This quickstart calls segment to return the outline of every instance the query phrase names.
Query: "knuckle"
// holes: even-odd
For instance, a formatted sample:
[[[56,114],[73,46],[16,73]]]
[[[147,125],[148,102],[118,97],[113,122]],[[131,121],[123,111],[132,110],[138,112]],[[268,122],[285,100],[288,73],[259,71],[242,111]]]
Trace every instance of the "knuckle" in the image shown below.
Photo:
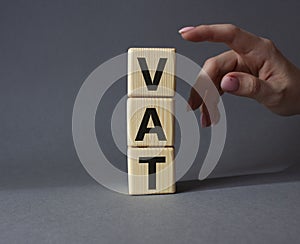
[[[198,26],[198,28],[200,31],[204,33],[209,33],[207,34],[211,35],[211,27],[208,25],[202,25]]]
[[[262,38],[264,44],[266,48],[273,51],[276,50],[276,47],[273,41],[269,39],[265,38]]]
[[[203,69],[207,72],[209,73],[207,74],[214,74],[214,76],[218,76],[220,71],[219,68],[218,59],[216,57],[212,57],[208,59],[207,59],[204,64]]]
[[[233,35],[239,32],[240,28],[232,24],[227,24],[227,26],[226,26],[228,31]]]
[[[202,24],[204,25],[201,25],[198,27],[202,29],[202,31],[207,31],[211,28],[210,27],[209,25]]]
[[[208,67],[214,69],[218,68],[216,67],[218,66],[216,57],[212,57],[208,59],[205,61],[204,67]]]
[[[252,77],[252,81],[250,82],[249,83],[249,96],[252,97],[256,97],[260,90],[261,86],[260,82],[254,77]]]
[[[281,88],[277,90],[271,95],[269,97],[265,102],[264,104],[268,107],[273,109],[279,107],[283,102],[285,97],[286,91],[286,89],[285,88]]]

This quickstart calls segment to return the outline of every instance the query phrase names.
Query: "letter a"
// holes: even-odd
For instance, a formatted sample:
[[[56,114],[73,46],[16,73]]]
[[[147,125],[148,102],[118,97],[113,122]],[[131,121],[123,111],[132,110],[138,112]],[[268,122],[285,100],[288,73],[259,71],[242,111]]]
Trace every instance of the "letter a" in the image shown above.
[[[155,108],[147,108],[146,110],[139,129],[137,135],[135,139],[135,141],[143,141],[144,137],[146,133],[156,133],[159,140],[162,141],[166,141],[166,137],[160,122],[157,112]],[[154,126],[154,128],[148,128],[147,126],[150,118],[151,116]]]

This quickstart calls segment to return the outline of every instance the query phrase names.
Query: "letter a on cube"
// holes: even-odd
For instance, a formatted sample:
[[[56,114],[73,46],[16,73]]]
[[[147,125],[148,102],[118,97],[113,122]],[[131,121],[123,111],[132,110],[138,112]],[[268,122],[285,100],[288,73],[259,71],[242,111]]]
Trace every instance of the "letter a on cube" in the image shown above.
[[[127,134],[128,146],[163,146],[174,146],[174,100],[171,98],[129,98],[127,101]]]

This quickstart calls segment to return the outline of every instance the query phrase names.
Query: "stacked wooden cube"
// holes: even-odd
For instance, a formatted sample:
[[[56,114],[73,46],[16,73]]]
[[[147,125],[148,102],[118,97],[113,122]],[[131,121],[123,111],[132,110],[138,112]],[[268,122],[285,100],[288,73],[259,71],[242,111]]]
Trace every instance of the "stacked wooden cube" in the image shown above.
[[[175,84],[175,49],[171,48],[132,48],[128,50],[128,90],[127,111],[128,178],[129,188],[129,195],[175,193],[175,173],[174,150],[174,106]]]

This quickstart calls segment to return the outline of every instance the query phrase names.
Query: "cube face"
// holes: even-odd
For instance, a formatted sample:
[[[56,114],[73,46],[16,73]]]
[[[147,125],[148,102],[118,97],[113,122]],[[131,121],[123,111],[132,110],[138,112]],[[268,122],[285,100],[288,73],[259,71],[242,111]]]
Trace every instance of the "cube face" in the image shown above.
[[[172,147],[160,148],[134,148],[128,147],[128,174],[129,190],[129,194],[133,195],[150,194],[175,193],[175,171],[174,154],[174,150]]]
[[[174,100],[170,98],[129,98],[127,101],[127,146],[140,146],[144,147],[151,146],[174,146]]]
[[[175,93],[175,48],[130,48],[128,51],[128,97],[173,97]]]

